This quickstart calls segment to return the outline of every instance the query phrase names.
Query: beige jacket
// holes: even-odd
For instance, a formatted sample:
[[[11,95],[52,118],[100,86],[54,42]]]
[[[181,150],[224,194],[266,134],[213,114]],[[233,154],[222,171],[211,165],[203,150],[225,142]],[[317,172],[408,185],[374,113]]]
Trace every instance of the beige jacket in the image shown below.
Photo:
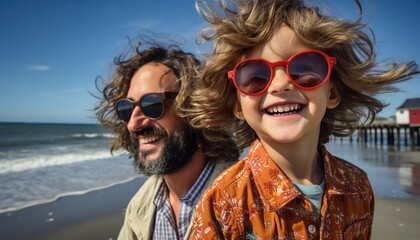
[[[150,176],[143,185],[130,201],[126,210],[124,222],[118,237],[118,240],[144,240],[151,239],[154,226],[154,218],[156,209],[153,203],[153,199],[159,187],[163,180],[162,176]],[[216,177],[225,169],[230,166],[234,162],[217,163],[203,191],[208,188]],[[186,233],[185,239],[189,239],[191,232],[191,223]]]

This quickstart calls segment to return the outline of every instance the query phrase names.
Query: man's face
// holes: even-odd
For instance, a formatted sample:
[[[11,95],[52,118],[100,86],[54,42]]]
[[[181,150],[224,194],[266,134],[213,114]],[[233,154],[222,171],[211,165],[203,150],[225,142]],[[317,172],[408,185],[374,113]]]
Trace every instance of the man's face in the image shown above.
[[[175,115],[173,109],[173,100],[166,100],[164,113],[162,117],[156,120],[152,120],[144,115],[139,106],[136,106],[127,125],[128,130],[132,133],[133,137],[135,165],[139,173],[150,175],[158,174],[163,175],[169,174],[175,172],[183,167],[190,161],[193,154],[197,149],[196,142],[196,137],[194,131]],[[172,92],[176,92],[175,82],[177,77],[165,66],[157,63],[150,63],[141,67],[134,75],[131,81],[127,97],[133,101],[137,101],[146,94],[155,93]]]

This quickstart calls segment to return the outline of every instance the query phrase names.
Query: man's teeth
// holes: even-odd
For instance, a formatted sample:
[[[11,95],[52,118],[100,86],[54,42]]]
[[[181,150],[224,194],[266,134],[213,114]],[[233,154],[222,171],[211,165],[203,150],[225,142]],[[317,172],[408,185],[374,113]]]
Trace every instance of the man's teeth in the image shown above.
[[[161,138],[157,135],[152,135],[154,136],[145,136],[140,138],[139,141],[140,139],[140,144],[145,144],[149,143],[154,142],[160,139]]]
[[[300,110],[301,107],[300,104],[290,104],[286,105],[282,105],[274,106],[267,108],[267,113],[272,114],[282,114],[293,113],[299,110]]]

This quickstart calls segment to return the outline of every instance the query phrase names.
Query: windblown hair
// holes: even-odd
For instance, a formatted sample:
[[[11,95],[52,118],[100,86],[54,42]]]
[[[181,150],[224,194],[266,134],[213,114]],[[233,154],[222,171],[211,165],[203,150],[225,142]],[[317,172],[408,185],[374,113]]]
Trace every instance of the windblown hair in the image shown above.
[[[135,49],[134,55],[130,56],[123,54],[113,60],[116,68],[114,73],[110,79],[105,79],[101,77],[97,77],[95,82],[97,90],[101,93],[99,104],[95,107],[96,117],[101,124],[106,128],[112,130],[116,135],[111,147],[111,153],[119,149],[123,149],[128,151],[133,157],[134,149],[133,141],[125,123],[121,122],[117,116],[114,107],[115,102],[120,99],[126,97],[130,86],[130,81],[139,68],[149,63],[159,63],[164,65],[170,69],[177,78],[176,86],[179,92],[174,102],[175,114],[180,106],[189,107],[183,102],[190,93],[188,86],[194,84],[198,77],[197,73],[201,67],[200,62],[193,54],[184,52],[177,45],[172,45],[166,48],[157,45],[142,50],[140,42]],[[239,154],[238,150],[231,137],[226,137],[221,150],[218,145],[209,144],[203,137],[202,130],[194,129],[197,134],[198,143],[202,148],[205,154],[211,159],[219,161],[230,161],[238,158]],[[230,136],[228,133],[220,132],[220,135]],[[189,127],[188,122],[184,121],[185,125]]]
[[[379,111],[386,105],[374,96],[379,93],[391,92],[398,90],[390,85],[408,79],[419,73],[418,66],[415,62],[381,64],[375,63],[376,55],[374,51],[375,38],[373,33],[362,21],[362,7],[359,1],[355,1],[360,13],[359,17],[353,22],[333,18],[320,12],[319,8],[306,4],[302,1],[296,0],[239,0],[233,1],[215,0],[216,4],[212,5],[204,1],[197,2],[196,6],[201,15],[210,23],[200,34],[203,41],[213,41],[213,52],[207,56],[206,63],[200,75],[201,80],[189,97],[189,105],[195,106],[184,113],[194,127],[204,129],[205,137],[211,141],[217,142],[221,139],[213,133],[223,130],[231,130],[240,149],[249,146],[257,137],[255,131],[244,121],[236,118],[233,111],[237,98],[237,93],[234,87],[227,78],[227,74],[244,55],[257,45],[269,40],[282,24],[289,26],[303,42],[314,49],[318,49],[337,59],[337,63],[334,67],[330,79],[335,89],[342,99],[335,109],[328,109],[321,123],[319,143],[327,143],[330,135],[341,136],[350,135],[359,125],[371,123]]]

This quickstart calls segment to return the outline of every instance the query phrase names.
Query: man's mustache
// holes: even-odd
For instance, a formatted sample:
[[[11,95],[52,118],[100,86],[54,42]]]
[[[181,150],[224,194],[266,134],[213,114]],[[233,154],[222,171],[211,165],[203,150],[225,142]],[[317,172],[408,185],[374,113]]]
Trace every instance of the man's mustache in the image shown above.
[[[162,129],[157,128],[153,126],[139,130],[141,131],[132,132],[131,134],[133,138],[137,139],[141,136],[143,137],[153,135],[166,136],[166,132]]]

